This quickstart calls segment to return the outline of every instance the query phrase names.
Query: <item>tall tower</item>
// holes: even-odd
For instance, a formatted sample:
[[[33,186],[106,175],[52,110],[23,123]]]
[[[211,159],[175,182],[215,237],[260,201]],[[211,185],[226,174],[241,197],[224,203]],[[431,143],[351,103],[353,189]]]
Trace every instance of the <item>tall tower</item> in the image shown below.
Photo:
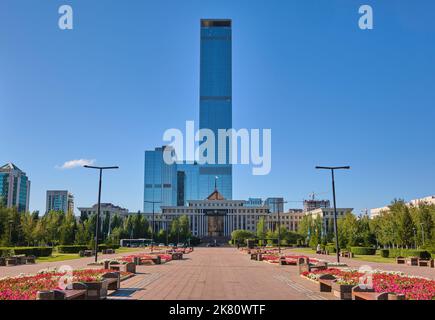
[[[230,147],[227,138],[226,150],[227,160],[225,164],[218,164],[218,129],[228,129],[232,128],[232,24],[231,20],[223,19],[201,19],[200,62],[200,129],[209,129],[214,132],[216,145],[215,154],[215,164],[208,164],[202,165],[199,169],[199,195],[202,200],[206,198],[215,190],[215,180],[218,189],[226,199],[232,199],[232,167],[228,160]]]
[[[8,163],[0,167],[0,202],[5,206],[9,208],[12,207],[16,207],[19,212],[24,212],[29,210],[30,186],[30,182],[26,174],[17,167],[12,163]]]

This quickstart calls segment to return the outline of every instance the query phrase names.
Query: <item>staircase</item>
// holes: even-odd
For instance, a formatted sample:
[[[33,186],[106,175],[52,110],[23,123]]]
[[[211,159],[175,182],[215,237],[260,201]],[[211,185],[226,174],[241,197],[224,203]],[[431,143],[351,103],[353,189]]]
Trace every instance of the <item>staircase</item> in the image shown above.
[[[214,243],[215,241],[221,246],[230,246],[229,243],[230,237],[225,236],[215,237],[210,236],[206,236],[201,238],[201,242],[200,246],[207,246],[208,243]]]

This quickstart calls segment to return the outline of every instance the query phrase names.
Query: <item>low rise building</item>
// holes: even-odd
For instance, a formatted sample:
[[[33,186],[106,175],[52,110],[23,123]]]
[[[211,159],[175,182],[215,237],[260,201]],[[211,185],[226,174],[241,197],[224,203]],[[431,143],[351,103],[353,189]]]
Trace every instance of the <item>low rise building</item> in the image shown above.
[[[417,207],[424,204],[429,205],[435,205],[435,195],[431,195],[433,196],[422,197],[424,198],[419,198],[411,200],[405,203],[409,206],[413,206]],[[383,206],[385,207],[382,207],[370,209],[370,218],[374,218],[380,215],[384,212],[390,211],[388,206]]]

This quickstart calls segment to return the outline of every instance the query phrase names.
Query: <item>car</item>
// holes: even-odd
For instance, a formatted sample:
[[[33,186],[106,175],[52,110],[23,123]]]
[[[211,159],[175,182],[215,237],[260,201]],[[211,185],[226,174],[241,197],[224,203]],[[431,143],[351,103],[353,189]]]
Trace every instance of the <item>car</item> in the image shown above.
[[[178,242],[177,247],[180,248],[184,247],[184,243],[179,243]]]
[[[175,247],[175,244],[173,243],[169,243],[168,246],[171,247]]]
[[[207,247],[214,247],[217,245],[214,243],[209,243],[208,242]]]
[[[165,244],[163,243],[159,243],[159,245],[157,246],[161,247],[165,247]]]

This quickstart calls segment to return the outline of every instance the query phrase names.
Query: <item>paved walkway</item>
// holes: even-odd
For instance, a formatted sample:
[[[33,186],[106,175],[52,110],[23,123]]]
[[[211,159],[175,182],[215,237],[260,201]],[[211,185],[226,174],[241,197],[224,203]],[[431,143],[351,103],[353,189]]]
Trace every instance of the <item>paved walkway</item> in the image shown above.
[[[180,261],[175,260],[162,265],[138,266],[137,270],[138,274],[134,277],[122,282],[122,289],[117,291],[111,298],[116,299],[141,299],[150,300],[201,299],[246,300],[314,300],[335,299],[331,294],[319,293],[317,284],[300,278],[296,266],[283,266],[250,260],[250,256],[243,254],[232,248],[195,248],[194,252],[184,255],[185,259]]]
[[[435,280],[435,268],[412,266],[402,264],[384,263],[380,263],[370,262],[352,259],[340,257],[340,262],[346,263],[350,267],[358,268],[363,265],[369,266],[374,269],[389,271],[401,271],[405,273],[405,274],[424,277]],[[303,255],[319,259],[336,262],[336,255],[323,255],[312,253],[314,254],[309,254],[293,251],[287,249],[283,252],[296,255]]]

